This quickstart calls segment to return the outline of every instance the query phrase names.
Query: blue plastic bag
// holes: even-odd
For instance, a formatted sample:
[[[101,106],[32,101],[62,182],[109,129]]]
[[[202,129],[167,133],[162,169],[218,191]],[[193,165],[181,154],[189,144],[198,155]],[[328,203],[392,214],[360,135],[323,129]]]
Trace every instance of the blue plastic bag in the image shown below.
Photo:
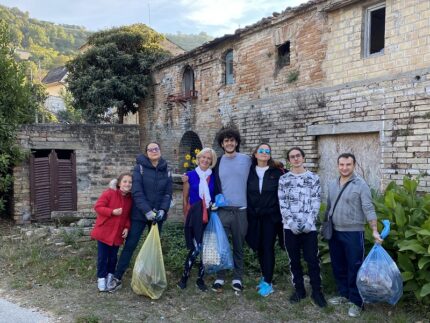
[[[233,261],[229,241],[217,213],[212,210],[209,222],[203,234],[203,245],[202,258],[203,264],[207,273],[214,273],[220,270],[229,269],[233,268]]]
[[[358,272],[356,282],[360,295],[365,303],[369,303],[386,302],[392,305],[397,304],[403,293],[403,281],[399,270],[396,264],[382,246],[382,245],[375,243],[375,244],[365,259]],[[389,232],[389,223],[388,219],[383,221],[385,227],[381,234],[381,238],[385,238]]]

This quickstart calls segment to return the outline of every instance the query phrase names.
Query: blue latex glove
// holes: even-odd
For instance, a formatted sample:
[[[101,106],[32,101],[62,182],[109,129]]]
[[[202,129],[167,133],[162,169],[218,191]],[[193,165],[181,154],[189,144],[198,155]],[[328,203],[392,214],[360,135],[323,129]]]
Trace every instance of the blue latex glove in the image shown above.
[[[165,213],[165,211],[163,210],[158,210],[156,213],[156,215],[154,219],[154,221],[159,222],[163,220]]]
[[[389,235],[390,231],[390,221],[386,219],[384,220],[382,220],[382,222],[384,226],[384,227],[380,235],[382,239],[384,239]]]

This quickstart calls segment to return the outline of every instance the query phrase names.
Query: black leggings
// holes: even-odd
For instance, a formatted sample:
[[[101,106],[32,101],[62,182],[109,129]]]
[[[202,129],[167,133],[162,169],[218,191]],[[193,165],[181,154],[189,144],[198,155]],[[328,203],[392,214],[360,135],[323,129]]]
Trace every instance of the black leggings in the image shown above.
[[[183,277],[187,279],[190,275],[191,269],[197,258],[200,254],[199,271],[198,275],[199,279],[203,279],[204,273],[204,268],[203,263],[201,257],[202,244],[200,242],[199,244],[195,243],[193,249],[189,251],[188,255],[184,264],[184,268]]]

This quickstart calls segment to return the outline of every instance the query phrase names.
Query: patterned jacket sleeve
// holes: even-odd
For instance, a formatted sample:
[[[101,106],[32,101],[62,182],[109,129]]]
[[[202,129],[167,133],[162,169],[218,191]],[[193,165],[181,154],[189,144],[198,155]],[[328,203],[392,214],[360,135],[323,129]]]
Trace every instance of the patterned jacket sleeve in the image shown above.
[[[321,202],[321,189],[320,180],[318,175],[314,174],[314,182],[312,186],[311,193],[311,201],[312,217],[315,222],[314,223],[317,221],[319,213]]]
[[[282,175],[279,180],[278,191],[278,196],[280,208],[280,210],[282,217],[282,221],[284,225],[285,225],[292,221],[292,215],[290,211],[290,205],[287,194],[287,179],[286,175]]]

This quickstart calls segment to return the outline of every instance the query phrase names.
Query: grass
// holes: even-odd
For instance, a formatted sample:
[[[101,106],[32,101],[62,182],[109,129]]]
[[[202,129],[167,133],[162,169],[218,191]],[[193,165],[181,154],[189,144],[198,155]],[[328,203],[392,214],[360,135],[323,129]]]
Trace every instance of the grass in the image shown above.
[[[0,298],[3,293],[25,305],[38,307],[50,313],[56,318],[61,317],[61,322],[140,322],[144,321],[191,322],[219,322],[223,321],[236,322],[310,322],[358,322],[347,317],[347,307],[329,307],[322,310],[313,305],[309,298],[296,305],[289,304],[288,299],[292,289],[288,271],[288,259],[285,252],[277,248],[276,253],[277,258],[274,279],[275,293],[266,298],[261,297],[254,291],[260,275],[255,255],[249,249],[245,249],[245,264],[246,274],[244,278],[245,291],[238,296],[227,285],[223,293],[217,294],[212,292],[202,293],[193,285],[198,272],[194,267],[187,290],[180,290],[175,286],[181,275],[186,254],[182,226],[172,223],[168,223],[163,227],[162,242],[168,286],[160,300],[153,301],[145,297],[135,295],[130,288],[131,270],[126,273],[123,280],[123,288],[114,294],[96,292],[96,242],[76,243],[78,237],[72,238],[68,242],[72,247],[62,247],[45,244],[43,240],[33,240],[27,237],[20,241],[5,241],[0,246],[0,271],[2,275],[0,282]],[[394,307],[382,304],[368,306],[360,318],[360,322],[428,322],[430,318],[430,308],[417,303],[411,296],[405,295],[401,302]],[[327,297],[334,294],[334,284],[330,267],[324,264],[322,272],[324,288]],[[209,285],[214,277],[209,275],[205,280]]]

